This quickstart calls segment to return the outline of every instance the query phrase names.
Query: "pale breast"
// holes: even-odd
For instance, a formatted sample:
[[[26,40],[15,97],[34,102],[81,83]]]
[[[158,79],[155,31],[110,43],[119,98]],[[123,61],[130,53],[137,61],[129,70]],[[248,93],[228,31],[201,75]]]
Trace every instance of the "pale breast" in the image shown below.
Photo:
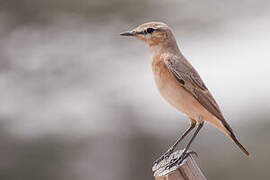
[[[177,80],[172,76],[163,60],[162,60],[158,58],[153,58],[152,67],[155,82],[160,93],[165,100],[170,104],[190,117],[191,117],[196,120],[197,120],[199,116],[201,116],[204,114],[205,110],[193,96],[185,90]]]

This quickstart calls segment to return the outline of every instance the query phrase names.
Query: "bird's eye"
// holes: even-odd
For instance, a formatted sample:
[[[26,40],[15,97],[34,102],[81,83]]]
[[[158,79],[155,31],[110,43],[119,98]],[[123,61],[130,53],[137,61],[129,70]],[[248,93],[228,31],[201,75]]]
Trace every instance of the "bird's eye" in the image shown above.
[[[147,33],[151,33],[150,34],[156,30],[152,28],[147,28],[146,32],[147,30]]]

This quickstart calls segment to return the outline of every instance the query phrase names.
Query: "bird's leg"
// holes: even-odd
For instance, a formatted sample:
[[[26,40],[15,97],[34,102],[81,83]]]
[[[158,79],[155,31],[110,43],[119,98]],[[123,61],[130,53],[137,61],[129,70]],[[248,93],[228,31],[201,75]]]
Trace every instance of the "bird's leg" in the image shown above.
[[[184,150],[181,156],[178,158],[174,160],[172,160],[172,162],[165,168],[169,169],[177,164],[178,165],[180,165],[183,161],[186,158],[192,153],[194,152],[188,152],[188,150],[191,144],[197,135],[198,133],[201,129],[203,127],[204,121],[203,121],[199,123],[198,127],[195,132],[191,139]]]
[[[191,123],[189,128],[185,131],[183,135],[179,138],[177,140],[163,155],[156,160],[155,160],[154,164],[159,164],[159,162],[160,162],[164,159],[168,158],[172,154],[174,150],[177,146],[188,134],[195,126],[196,125],[196,121],[192,119],[190,119],[190,123]]]

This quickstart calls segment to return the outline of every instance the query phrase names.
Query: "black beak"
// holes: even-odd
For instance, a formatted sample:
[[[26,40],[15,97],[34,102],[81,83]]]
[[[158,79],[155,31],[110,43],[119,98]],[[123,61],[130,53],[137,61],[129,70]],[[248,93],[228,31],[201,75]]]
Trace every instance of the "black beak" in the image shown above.
[[[126,31],[128,32],[123,32],[119,34],[122,36],[133,36],[137,33],[133,31]]]

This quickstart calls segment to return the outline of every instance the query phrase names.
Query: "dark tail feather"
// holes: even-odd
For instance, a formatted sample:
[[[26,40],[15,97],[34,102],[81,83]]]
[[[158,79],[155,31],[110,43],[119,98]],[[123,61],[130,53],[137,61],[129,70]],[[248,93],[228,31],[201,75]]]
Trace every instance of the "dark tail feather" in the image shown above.
[[[245,149],[237,139],[233,133],[232,132],[230,136],[231,138],[242,151],[249,157],[250,157],[250,153]]]
[[[228,123],[224,120],[223,123],[224,127],[226,128],[229,133],[228,136],[229,134],[229,136],[236,144],[249,158],[250,156],[250,154],[238,140],[234,134],[231,127],[230,127]]]

